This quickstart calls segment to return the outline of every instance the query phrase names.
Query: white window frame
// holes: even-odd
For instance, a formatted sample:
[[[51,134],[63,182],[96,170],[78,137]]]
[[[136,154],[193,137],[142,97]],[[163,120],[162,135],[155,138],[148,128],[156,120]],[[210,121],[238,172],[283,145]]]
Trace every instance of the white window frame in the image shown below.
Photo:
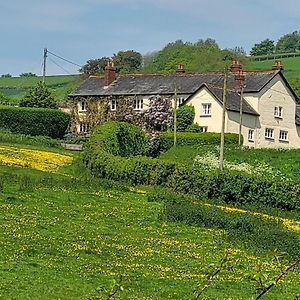
[[[138,111],[143,110],[143,104],[144,106],[143,99],[141,98],[136,98],[135,100],[134,98],[133,105],[133,110],[134,110]]]
[[[117,100],[115,99],[111,99],[110,102],[110,110],[112,111],[116,111],[117,109]]]
[[[176,108],[179,108],[185,100],[185,98],[183,97],[178,97],[176,100]]]
[[[254,130],[253,129],[249,129],[248,132],[248,141],[249,141],[253,142],[254,140]]]
[[[83,112],[87,111],[87,105],[88,107],[87,102],[86,100],[83,100],[79,102],[79,111]]]
[[[274,117],[277,118],[283,118],[283,107],[279,106],[275,106],[274,109]]]
[[[270,139],[274,140],[274,129],[272,128],[265,128],[265,137],[266,139]]]
[[[202,103],[201,108],[201,116],[211,116],[211,103]]]
[[[208,126],[200,126],[200,131],[201,133],[205,133],[208,132]]]
[[[287,142],[289,141],[288,136],[288,131],[282,130],[280,130],[279,135],[279,141]]]
[[[79,132],[82,133],[87,133],[89,130],[89,124],[85,122],[80,122],[79,127]]]

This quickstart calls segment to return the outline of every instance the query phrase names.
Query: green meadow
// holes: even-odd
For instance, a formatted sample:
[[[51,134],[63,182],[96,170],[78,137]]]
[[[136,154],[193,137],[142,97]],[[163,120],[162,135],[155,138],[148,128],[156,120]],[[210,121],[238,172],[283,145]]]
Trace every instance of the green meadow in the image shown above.
[[[30,149],[33,154],[35,150],[44,151],[43,155],[38,151],[41,163],[49,162],[58,153],[67,157],[73,157],[73,161],[47,172],[39,171],[29,162],[21,167],[20,161],[26,160],[26,153],[17,155],[3,150],[13,145],[0,144],[0,227],[0,299],[179,299],[255,299],[259,280],[268,285],[284,269],[291,263],[283,253],[250,246],[237,239],[229,239],[227,231],[211,227],[189,225],[183,222],[171,222],[166,219],[163,213],[165,203],[149,201],[149,195],[157,190],[157,187],[131,187],[124,184],[93,178],[83,167],[80,162],[80,154],[64,151],[54,143],[46,149],[37,143],[26,143],[25,137],[22,144],[15,138],[14,147]],[[297,299],[300,295],[299,277],[300,272],[299,268],[288,273],[278,285],[265,295],[262,299]],[[187,161],[189,156],[201,155],[207,146],[201,149],[191,150],[178,148],[165,154],[165,158]],[[290,224],[285,230],[300,236],[299,216],[292,212],[283,212],[279,214]],[[278,211],[263,212],[271,218],[278,218]],[[234,214],[236,208],[227,206],[229,215]],[[292,154],[290,160],[297,164],[296,155]],[[231,161],[231,155],[227,152],[226,158]],[[216,204],[206,203],[215,208]],[[252,212],[261,213],[253,208]]]

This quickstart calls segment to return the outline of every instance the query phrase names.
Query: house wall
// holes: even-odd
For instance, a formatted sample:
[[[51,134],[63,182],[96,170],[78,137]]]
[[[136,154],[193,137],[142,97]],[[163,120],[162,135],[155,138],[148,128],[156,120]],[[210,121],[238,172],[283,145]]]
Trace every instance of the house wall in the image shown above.
[[[222,107],[219,101],[215,99],[215,97],[209,92],[207,88],[202,89],[188,100],[186,104],[194,106],[195,110],[195,115],[194,122],[201,126],[207,127],[207,132],[221,132],[222,122]],[[211,103],[211,116],[204,116],[202,112],[202,105]],[[225,125],[225,131],[227,131],[227,129]]]
[[[259,119],[260,125],[258,129],[256,143],[258,148],[300,148],[299,130],[297,130],[295,122],[296,104],[294,97],[283,81],[279,74],[261,90],[258,111],[260,115]],[[279,138],[280,130],[288,132],[288,141],[280,141]],[[276,106],[278,107],[282,107],[283,111],[282,117],[274,117],[274,110]],[[274,138],[265,138],[265,132],[266,128],[273,129],[274,134]]]
[[[242,117],[242,126],[241,131],[243,138],[243,144],[244,146],[253,147],[253,148],[257,147],[256,143],[257,139],[258,131],[257,127],[259,123],[259,121],[258,116],[247,114],[243,114]],[[239,112],[227,111],[228,118],[227,127],[227,131],[225,132],[232,133],[239,133],[240,116]],[[248,135],[249,129],[253,130],[253,140],[248,140]]]

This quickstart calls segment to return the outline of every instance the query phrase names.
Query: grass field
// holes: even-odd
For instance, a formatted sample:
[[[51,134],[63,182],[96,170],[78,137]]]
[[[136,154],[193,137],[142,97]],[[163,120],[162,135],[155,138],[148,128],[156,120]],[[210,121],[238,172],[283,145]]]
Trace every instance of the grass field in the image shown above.
[[[291,80],[300,77],[300,57],[297,57],[293,58],[284,58],[280,59],[282,62],[284,66],[284,74],[288,80]],[[274,60],[267,60],[265,61],[252,61],[248,63],[245,67],[245,69],[250,70],[271,70],[274,63]]]
[[[228,257],[228,266],[216,276],[205,290],[201,299],[251,299],[255,294],[255,277],[269,283],[287,263],[283,258],[281,267],[274,259],[274,255],[266,251],[246,247],[243,243],[228,241],[226,231],[168,222],[161,217],[164,203],[147,202],[148,187],[130,188],[120,184],[93,179],[76,161],[77,155],[59,149],[53,153],[48,151],[38,157],[51,167],[51,158],[55,158],[57,154],[74,157],[73,163],[69,160],[61,160],[59,169],[44,168],[45,172],[39,171],[36,165],[28,163],[19,168],[12,162],[16,157],[15,151],[8,151],[9,145],[1,145],[0,154],[7,159],[0,164],[0,204],[1,208],[0,221],[0,299],[108,299],[108,295],[116,290],[117,294],[112,299],[193,299],[193,290],[199,285],[200,289],[209,282],[207,277],[218,269],[223,258]],[[296,299],[300,294],[299,279],[300,271],[296,270],[287,275],[283,282],[266,295],[263,299]],[[285,218],[290,218],[290,224],[296,224],[288,229],[300,234],[297,217],[293,214],[286,213]],[[20,144],[13,147],[20,147],[18,159],[25,161],[28,157]],[[44,150],[36,145],[31,147],[30,153]],[[119,287],[118,282],[122,275],[122,280]],[[174,152],[167,155],[175,156]],[[191,155],[191,151],[184,153]]]
[[[0,78],[0,92],[9,97],[10,103],[18,103],[28,89],[36,85],[40,81],[42,80],[42,77],[12,77],[10,78]],[[82,80],[79,75],[67,75],[63,76],[46,76],[46,83],[49,88],[58,102],[62,102],[66,100],[67,95],[75,89],[79,85]]]

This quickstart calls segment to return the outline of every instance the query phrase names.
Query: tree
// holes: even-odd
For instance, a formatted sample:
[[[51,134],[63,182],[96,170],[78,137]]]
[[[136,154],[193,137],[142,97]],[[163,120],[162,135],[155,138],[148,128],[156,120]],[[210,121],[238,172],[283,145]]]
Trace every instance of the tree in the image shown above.
[[[8,78],[12,77],[12,75],[8,73],[6,74],[2,74],[1,77],[4,78]]]
[[[138,52],[132,50],[129,50],[125,51],[120,51],[116,54],[113,55],[112,59],[115,65],[117,72],[125,74],[135,72],[141,69],[142,63],[142,55]]]
[[[26,93],[24,97],[20,102],[20,106],[23,107],[28,107],[47,108],[53,108],[51,109],[57,108],[57,105],[50,91],[47,87],[44,82],[39,82],[36,86],[29,89]]]
[[[250,53],[251,57],[252,56],[266,55],[274,53],[275,46],[273,41],[269,39],[265,39],[259,43],[254,45],[251,50]]]
[[[23,77],[36,77],[37,75],[36,74],[31,72],[26,72],[28,73],[22,73],[18,76]]]
[[[111,60],[107,57],[104,57],[96,59],[91,59],[87,61],[85,65],[78,71],[88,76],[93,75],[99,75],[104,73],[105,66],[106,66],[108,61],[110,61]]]
[[[300,36],[300,32],[296,31],[292,32],[294,33],[283,35],[278,41],[276,45],[276,52],[281,53],[291,52],[295,52],[298,50],[300,50],[299,46]]]

